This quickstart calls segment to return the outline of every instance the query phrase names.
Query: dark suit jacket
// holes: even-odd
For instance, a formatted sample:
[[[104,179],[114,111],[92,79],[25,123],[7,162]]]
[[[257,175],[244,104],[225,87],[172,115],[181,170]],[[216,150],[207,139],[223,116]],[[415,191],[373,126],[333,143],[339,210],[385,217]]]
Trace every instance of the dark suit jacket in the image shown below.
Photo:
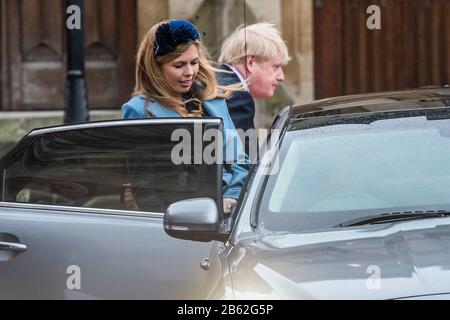
[[[242,129],[245,131],[248,129],[254,129],[254,123],[255,107],[254,100],[247,91],[240,91],[234,93],[230,98],[226,100],[228,108],[230,114],[236,129]],[[240,80],[237,74],[235,74],[227,65],[222,65],[221,69],[232,72],[232,73],[217,72],[217,80],[220,85],[230,85],[240,83]]]
[[[236,129],[241,129],[245,132],[249,129],[254,129],[255,103],[248,91],[236,91],[230,98],[226,99],[228,110]],[[253,154],[258,152],[258,146],[256,134],[254,130],[247,132],[247,138],[243,139],[241,135],[241,140],[244,146],[245,152],[249,157],[252,164],[257,158],[257,154]],[[228,71],[232,73],[218,72],[216,76],[217,80],[220,85],[231,85],[240,83],[240,79],[236,73],[226,65],[222,65],[221,69]],[[250,150],[250,143],[256,147]]]

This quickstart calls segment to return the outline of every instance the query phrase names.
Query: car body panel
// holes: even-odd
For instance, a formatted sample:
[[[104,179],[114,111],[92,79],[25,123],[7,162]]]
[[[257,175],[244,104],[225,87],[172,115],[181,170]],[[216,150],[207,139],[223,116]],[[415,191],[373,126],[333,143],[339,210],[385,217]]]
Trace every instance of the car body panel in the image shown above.
[[[437,218],[424,220],[403,222],[310,233],[270,235],[246,239],[237,243],[230,258],[230,267],[233,271],[234,288],[237,298],[286,299],[390,299],[424,295],[441,294],[450,292],[450,218]]]
[[[309,117],[317,117],[331,115],[341,115],[359,113],[367,113],[391,111],[411,110],[446,107],[450,104],[450,88],[448,87],[439,87],[387,92],[382,92],[342,96],[318,100],[308,104],[299,105],[292,107],[290,114],[291,120]]]
[[[63,211],[55,211],[48,207],[36,208],[16,207],[12,203],[10,206],[0,205],[0,239],[8,234],[16,236],[21,243],[27,245],[27,251],[12,256],[6,251],[0,251],[0,298],[5,299],[197,299],[204,296],[202,284],[205,278],[205,272],[199,268],[200,261],[209,255],[212,243],[196,243],[177,240],[168,236],[164,231],[162,224],[162,215],[153,214],[140,216],[71,211],[68,207]],[[80,267],[79,289],[71,271],[70,266]]]

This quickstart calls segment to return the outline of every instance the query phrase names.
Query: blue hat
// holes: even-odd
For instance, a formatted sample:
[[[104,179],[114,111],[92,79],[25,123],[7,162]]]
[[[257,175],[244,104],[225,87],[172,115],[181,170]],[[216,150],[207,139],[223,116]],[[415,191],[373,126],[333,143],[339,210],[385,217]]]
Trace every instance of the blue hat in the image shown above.
[[[154,52],[155,56],[162,56],[175,51],[176,47],[182,44],[194,42],[200,39],[199,33],[196,27],[191,23],[185,20],[171,20],[160,25],[157,29],[155,35],[155,41]]]

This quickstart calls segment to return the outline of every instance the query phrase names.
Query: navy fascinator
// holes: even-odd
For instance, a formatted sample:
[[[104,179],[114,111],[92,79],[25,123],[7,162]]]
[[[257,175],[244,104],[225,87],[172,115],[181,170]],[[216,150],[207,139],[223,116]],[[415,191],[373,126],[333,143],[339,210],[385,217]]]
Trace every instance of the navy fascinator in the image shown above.
[[[155,35],[155,42],[154,53],[156,57],[165,55],[174,51],[175,51],[176,47],[182,44],[193,42],[200,39],[199,33],[196,27],[191,23],[185,20],[171,20],[167,22],[160,25],[157,29]]]

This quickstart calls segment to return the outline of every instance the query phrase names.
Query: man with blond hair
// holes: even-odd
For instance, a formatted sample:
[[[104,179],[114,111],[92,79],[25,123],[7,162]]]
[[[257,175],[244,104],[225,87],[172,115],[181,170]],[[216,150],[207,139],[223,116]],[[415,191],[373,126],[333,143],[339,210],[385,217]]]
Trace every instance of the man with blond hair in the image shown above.
[[[287,64],[290,59],[288,55],[288,49],[275,25],[270,23],[257,23],[246,26],[241,26],[235,31],[223,42],[219,59],[219,63],[223,72],[218,72],[217,76],[219,84],[224,85],[229,85],[241,83],[245,91],[236,92],[231,98],[227,99],[228,108],[233,121],[237,129],[242,129],[245,131],[249,129],[254,129],[254,122],[255,108],[254,99],[263,99],[273,96],[277,87],[284,79],[284,75],[282,67]],[[246,149],[248,152],[248,144],[246,144]]]

